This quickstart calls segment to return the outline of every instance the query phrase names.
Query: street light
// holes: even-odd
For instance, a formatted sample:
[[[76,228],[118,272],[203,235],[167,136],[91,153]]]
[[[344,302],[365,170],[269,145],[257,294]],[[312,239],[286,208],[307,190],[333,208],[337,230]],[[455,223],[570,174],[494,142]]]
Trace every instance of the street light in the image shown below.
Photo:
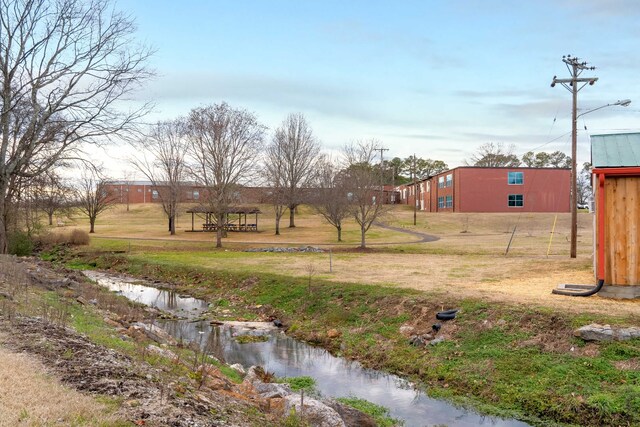
[[[621,106],[626,107],[630,105],[631,101],[630,99],[625,99],[623,100],[618,100],[617,102],[604,105],[584,112],[577,115],[576,119],[584,115],[604,108],[612,106]]]
[[[598,77],[579,77],[586,70],[594,70],[596,67],[589,67],[585,61],[581,62],[579,58],[566,55],[562,59],[571,75],[571,78],[565,79],[559,79],[554,75],[551,85],[552,88],[559,83],[572,93],[572,142],[571,165],[571,195],[570,199],[571,207],[571,237],[570,258],[576,258],[577,254],[577,121],[578,117],[603,108],[611,106],[627,106],[632,102],[628,99],[619,101],[577,114],[577,95],[579,91],[587,85],[593,85],[598,81]]]

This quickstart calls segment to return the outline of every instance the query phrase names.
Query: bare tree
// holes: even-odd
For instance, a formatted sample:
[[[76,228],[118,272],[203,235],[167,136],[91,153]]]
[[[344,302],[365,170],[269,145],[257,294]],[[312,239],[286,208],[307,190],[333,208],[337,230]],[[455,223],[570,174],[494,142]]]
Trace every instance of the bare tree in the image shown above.
[[[30,181],[36,186],[36,196],[38,200],[38,205],[41,210],[45,212],[48,218],[48,224],[53,226],[53,217],[55,213],[65,208],[67,204],[71,190],[65,183],[61,177],[53,170],[49,170],[34,181]]]
[[[304,201],[305,192],[313,181],[317,163],[320,157],[320,145],[313,135],[312,130],[302,113],[289,114],[275,133],[272,142],[268,150],[267,163],[282,162],[283,176],[282,175],[283,185],[286,189],[286,200],[290,213],[290,222],[289,227],[295,227],[295,208]]]
[[[473,166],[486,167],[516,167],[520,165],[520,160],[513,152],[516,146],[512,145],[506,147],[501,143],[494,143],[490,142],[480,146],[475,154],[471,157],[469,161],[465,160],[465,164]]]
[[[128,16],[113,10],[110,0],[0,0],[0,254],[7,251],[7,215],[14,191],[10,186],[18,181],[14,177],[32,178],[50,169],[66,157],[73,157],[81,142],[98,143],[130,129],[135,120],[148,110],[147,106],[126,110],[116,104],[151,75],[144,65],[151,52],[145,47],[137,46],[132,37],[135,27]]]
[[[373,223],[386,211],[381,196],[379,174],[373,164],[375,156],[375,148],[381,145],[377,140],[369,140],[349,145],[344,148],[344,154],[346,165],[344,178],[349,190],[348,196],[352,206],[352,214],[360,227],[361,235],[361,248],[366,248],[365,236]]]
[[[318,184],[313,196],[311,198],[312,207],[330,224],[336,228],[338,242],[342,242],[342,222],[353,213],[352,208],[348,195],[350,191],[348,184],[348,176],[329,161],[324,161],[319,166],[319,171]]]
[[[135,166],[152,184],[157,192],[164,211],[168,219],[168,228],[171,235],[176,235],[176,226],[175,222],[187,171],[186,157],[187,145],[185,138],[185,125],[183,120],[178,120],[159,122],[152,127],[148,135],[141,144],[144,149],[143,155],[131,161]]]
[[[583,169],[579,173],[577,179],[577,202],[583,205],[588,204],[589,201],[593,199],[593,191],[591,177],[591,172],[592,166],[590,162],[585,162],[583,165]]]
[[[88,216],[90,223],[90,233],[95,233],[95,223],[98,216],[116,203],[117,199],[108,190],[108,181],[102,174],[101,169],[88,165],[83,169],[81,178],[75,190],[75,202],[80,212]]]
[[[223,226],[228,208],[235,203],[234,193],[239,184],[252,179],[256,171],[256,165],[262,145],[266,128],[258,122],[255,115],[245,110],[235,109],[226,103],[222,103],[194,109],[190,112],[187,129],[189,151],[194,164],[192,169],[197,179],[205,185],[207,189],[205,196],[209,208],[215,214],[217,225],[216,247],[222,247]]]
[[[128,212],[130,211],[131,191],[131,187],[135,181],[135,173],[131,171],[126,171],[124,175],[122,182],[124,188],[121,189],[120,195],[121,199],[120,198],[120,203],[126,203],[126,211]],[[124,191],[124,195],[122,194]]]
[[[263,174],[266,180],[269,190],[267,194],[266,200],[273,206],[275,218],[275,235],[280,235],[280,222],[282,217],[288,206],[287,189],[284,178],[286,174],[284,158],[280,152],[280,144],[270,144],[266,150],[266,159]]]

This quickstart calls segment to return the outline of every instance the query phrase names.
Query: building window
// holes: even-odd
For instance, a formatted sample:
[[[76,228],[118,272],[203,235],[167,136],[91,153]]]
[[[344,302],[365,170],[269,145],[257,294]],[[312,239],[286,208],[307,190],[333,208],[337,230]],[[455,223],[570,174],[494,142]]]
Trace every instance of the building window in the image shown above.
[[[452,208],[453,206],[453,200],[451,195],[447,195],[446,198],[446,208]]]
[[[156,190],[152,190],[152,198],[154,199],[158,199],[159,195],[158,191]]]
[[[523,207],[524,205],[524,196],[521,194],[512,194],[508,195],[508,206],[511,207]]]
[[[138,192],[142,192],[142,189],[138,188],[137,190]]]
[[[438,178],[438,188],[444,188],[445,184],[445,178],[446,177],[442,176]]]
[[[508,172],[508,184],[511,185],[523,185],[524,179],[524,173],[522,172]]]
[[[442,197],[438,197],[438,208],[444,208],[445,206],[445,201],[444,197],[440,196]]]
[[[451,187],[452,185],[453,180],[453,176],[452,174],[448,174],[447,176],[446,174],[446,187]]]
[[[430,181],[427,181],[426,191],[429,192],[430,192]]]
[[[199,191],[193,191],[193,199],[198,200],[199,198]]]

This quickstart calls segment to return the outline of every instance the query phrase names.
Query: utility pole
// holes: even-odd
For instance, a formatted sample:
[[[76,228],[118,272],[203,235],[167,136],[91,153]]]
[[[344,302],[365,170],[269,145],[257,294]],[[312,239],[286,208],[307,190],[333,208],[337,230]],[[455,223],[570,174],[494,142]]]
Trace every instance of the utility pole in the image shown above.
[[[417,225],[417,210],[418,198],[417,183],[416,162],[416,158],[415,153],[414,153],[412,161],[412,176],[414,191],[414,195],[413,218],[413,222],[414,226]]]
[[[395,203],[395,181],[396,167],[394,166],[393,165],[391,169],[392,175],[392,185],[391,200],[391,204],[394,205]]]
[[[555,75],[550,86],[553,87],[559,83],[572,93],[572,138],[571,171],[571,193],[570,198],[571,208],[571,223],[570,258],[576,258],[577,254],[577,96],[578,92],[588,84],[593,85],[599,79],[596,77],[580,77],[583,71],[588,70],[595,70],[595,67],[588,67],[586,62],[580,62],[579,58],[567,55],[562,58],[572,78],[566,79],[558,79]]]
[[[380,200],[379,202],[381,205],[384,204],[383,195],[384,197],[384,183],[383,162],[383,152],[385,151],[389,151],[389,149],[383,148],[374,148],[374,150],[379,151],[380,151]]]

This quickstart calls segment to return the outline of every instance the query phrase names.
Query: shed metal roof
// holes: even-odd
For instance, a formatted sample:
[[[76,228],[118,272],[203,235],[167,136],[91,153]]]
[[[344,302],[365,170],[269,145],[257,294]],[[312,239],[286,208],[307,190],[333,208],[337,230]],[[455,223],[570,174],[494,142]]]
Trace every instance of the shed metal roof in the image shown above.
[[[640,133],[622,133],[618,134],[591,135],[591,162],[594,167],[631,167],[640,166]]]

